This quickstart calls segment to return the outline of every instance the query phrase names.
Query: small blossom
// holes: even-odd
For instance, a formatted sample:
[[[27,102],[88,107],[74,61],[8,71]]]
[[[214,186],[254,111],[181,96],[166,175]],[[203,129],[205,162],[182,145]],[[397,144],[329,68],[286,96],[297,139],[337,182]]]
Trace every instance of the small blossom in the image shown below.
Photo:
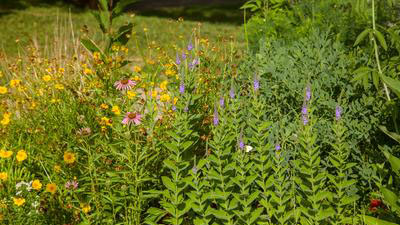
[[[12,156],[13,152],[11,151],[7,151],[3,149],[1,149],[0,152],[0,158],[8,158]]]
[[[0,86],[0,94],[6,94],[8,90],[6,87],[2,86]]]
[[[125,117],[122,122],[122,124],[128,125],[132,123],[137,124],[135,125],[139,125],[141,122],[142,115],[137,113],[129,112],[127,112]]]
[[[309,121],[308,120],[308,112],[307,107],[305,104],[302,108],[302,116],[303,124],[306,125],[307,125]]]
[[[198,171],[198,169],[196,165],[194,165],[192,169],[192,172],[196,175]]]
[[[188,57],[187,56],[185,53],[182,53],[182,60],[184,60]]]
[[[33,181],[32,184],[32,188],[35,190],[40,190],[42,186],[42,182],[41,184],[40,180],[37,180],[37,179]]]
[[[27,154],[25,150],[19,150],[17,153],[16,158],[18,162],[21,162],[25,160],[26,158],[27,160]]]
[[[8,179],[8,174],[5,172],[0,172],[0,180],[5,181]]]
[[[176,106],[174,104],[172,107],[173,112],[174,111],[176,111]]]
[[[114,114],[118,116],[118,114],[119,116],[121,112],[119,107],[117,106],[113,106],[111,110]]]
[[[69,164],[73,164],[75,162],[76,158],[74,153],[69,152],[65,152],[63,157],[65,162],[65,163]]]
[[[224,108],[225,104],[224,98],[222,97],[221,96],[219,102],[221,107]]]
[[[253,149],[253,147],[248,145],[246,145],[245,148],[245,150],[247,153],[252,151]]]
[[[53,183],[50,183],[46,185],[46,192],[50,192],[51,194],[55,194],[57,190],[57,185]]]
[[[181,64],[181,61],[179,56],[177,52],[176,55],[176,64],[179,65]]]
[[[18,206],[22,206],[25,202],[25,199],[23,198],[15,198],[14,196],[13,200],[14,204]]]
[[[168,94],[164,94],[160,96],[160,101],[162,102],[166,102],[170,101],[171,98]]]
[[[234,99],[235,97],[235,91],[233,87],[230,89],[230,90],[229,94],[231,99]]]
[[[82,128],[80,129],[75,133],[79,136],[87,136],[91,134],[91,130],[88,126],[87,128]]]
[[[253,83],[253,85],[254,91],[258,91],[258,90],[260,86],[259,81],[255,76]]]
[[[119,81],[118,81],[114,83],[114,87],[118,90],[129,90],[134,86],[137,84],[133,81],[128,79],[124,79]]]
[[[78,182],[75,180],[70,180],[72,181],[67,181],[65,185],[66,190],[67,189],[71,189],[76,190],[78,187]]]
[[[52,78],[50,75],[46,75],[41,78],[46,82],[49,82]]]
[[[85,205],[81,205],[82,211],[86,214],[90,212],[91,210],[91,208],[89,204],[83,204]]]
[[[311,98],[311,88],[309,84],[306,89],[306,97],[305,95],[306,99],[305,98],[306,102],[309,102]]]
[[[185,90],[185,86],[183,82],[181,82],[179,89],[180,94],[183,94]]]
[[[340,106],[336,106],[335,114],[337,122],[338,121],[341,119],[342,109]]]
[[[281,149],[281,148],[280,144],[276,144],[275,146],[275,150],[278,151],[282,150]]]
[[[216,107],[215,106],[213,120],[213,124],[216,126],[219,124],[218,111]]]
[[[191,41],[190,41],[187,47],[187,50],[190,51],[193,49],[193,46]]]

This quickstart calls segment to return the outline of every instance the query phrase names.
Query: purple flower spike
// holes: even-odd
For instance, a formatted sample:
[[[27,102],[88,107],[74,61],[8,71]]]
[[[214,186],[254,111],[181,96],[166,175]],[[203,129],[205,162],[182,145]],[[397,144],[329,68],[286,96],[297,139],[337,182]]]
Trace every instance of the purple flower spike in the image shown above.
[[[216,126],[219,124],[218,111],[216,106],[214,110],[213,124]]]
[[[307,107],[305,104],[302,109],[302,116],[303,124],[306,125],[307,125],[309,121],[308,120],[308,112]]]
[[[225,104],[224,98],[222,97],[221,97],[219,102],[221,107],[224,108]]]
[[[181,61],[179,56],[177,52],[176,55],[176,64],[179,65],[181,64]]]
[[[180,94],[183,94],[185,90],[185,86],[183,82],[181,82],[179,89]]]
[[[187,105],[184,109],[185,114],[187,112],[188,112],[189,109]]]
[[[193,174],[195,174],[196,175],[198,171],[198,169],[196,165],[194,165],[192,169]]]
[[[245,146],[242,138],[241,138],[239,142],[239,147],[242,151],[243,150]]]
[[[336,113],[335,111],[336,116],[336,120],[339,121],[341,119],[342,109],[339,105],[337,106],[336,107]]]
[[[176,111],[176,106],[174,104],[172,107],[173,112],[174,111]]]
[[[230,90],[229,94],[231,99],[234,99],[235,97],[235,92],[233,86]]]
[[[259,87],[260,87],[259,80],[256,78],[254,78],[253,85],[254,91],[258,91]]]
[[[306,102],[309,102],[311,98],[311,88],[309,84],[306,89]]]
[[[190,51],[193,49],[193,46],[191,41],[190,41],[187,47],[187,50]]]
[[[181,55],[183,61],[184,60],[185,60],[187,56],[185,53],[182,53],[182,57]]]
[[[281,147],[280,144],[276,144],[275,146],[275,150],[278,151],[282,148]]]

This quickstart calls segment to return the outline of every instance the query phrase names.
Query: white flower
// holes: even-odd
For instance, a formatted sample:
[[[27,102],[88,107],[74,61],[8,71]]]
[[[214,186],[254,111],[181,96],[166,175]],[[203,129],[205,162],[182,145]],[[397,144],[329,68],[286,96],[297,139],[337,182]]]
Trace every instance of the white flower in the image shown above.
[[[253,147],[251,146],[246,145],[245,148],[245,150],[247,153],[252,151],[253,149]]]

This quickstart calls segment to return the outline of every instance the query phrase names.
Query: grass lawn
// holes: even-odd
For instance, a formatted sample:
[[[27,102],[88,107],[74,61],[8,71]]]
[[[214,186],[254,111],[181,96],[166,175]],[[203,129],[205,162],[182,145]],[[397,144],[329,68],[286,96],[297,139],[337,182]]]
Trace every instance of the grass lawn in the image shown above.
[[[0,52],[4,52],[7,56],[17,56],[23,54],[25,46],[32,44],[48,53],[56,46],[66,48],[72,43],[76,44],[84,29],[81,28],[87,27],[89,37],[97,40],[102,38],[94,18],[88,10],[83,10],[66,6],[52,6],[50,7],[29,7],[22,10],[15,10],[0,14]],[[237,49],[241,49],[245,46],[244,42],[243,33],[237,19],[233,22],[226,21],[221,23],[215,22],[215,17],[211,18],[209,13],[205,12],[204,16],[199,15],[199,10],[178,8],[172,8],[172,9],[142,12],[145,16],[138,15],[133,13],[128,13],[119,19],[118,23],[123,23],[127,21],[133,21],[135,25],[134,31],[137,35],[137,45],[131,41],[129,48],[136,51],[148,42],[154,42],[153,45],[169,50],[173,50],[175,45],[180,45],[187,43],[195,29],[200,29],[203,37],[208,38],[211,43],[223,41],[232,38],[236,41]],[[192,12],[196,11],[200,19],[203,18],[202,22],[193,21],[194,17],[190,17],[185,11]],[[223,13],[229,14],[236,13],[240,15],[241,11],[230,8]],[[177,20],[179,15],[188,15],[192,21],[181,20]],[[215,10],[222,16],[221,11]]]

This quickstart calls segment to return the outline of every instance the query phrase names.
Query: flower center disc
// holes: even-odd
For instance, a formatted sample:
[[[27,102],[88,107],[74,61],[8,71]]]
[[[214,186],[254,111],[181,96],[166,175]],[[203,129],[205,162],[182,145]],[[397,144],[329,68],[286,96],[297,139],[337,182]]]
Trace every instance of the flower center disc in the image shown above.
[[[129,80],[125,79],[123,80],[121,80],[121,84],[126,85],[129,83]]]
[[[134,113],[132,113],[128,115],[129,120],[130,119],[134,119],[136,116],[136,114]]]

